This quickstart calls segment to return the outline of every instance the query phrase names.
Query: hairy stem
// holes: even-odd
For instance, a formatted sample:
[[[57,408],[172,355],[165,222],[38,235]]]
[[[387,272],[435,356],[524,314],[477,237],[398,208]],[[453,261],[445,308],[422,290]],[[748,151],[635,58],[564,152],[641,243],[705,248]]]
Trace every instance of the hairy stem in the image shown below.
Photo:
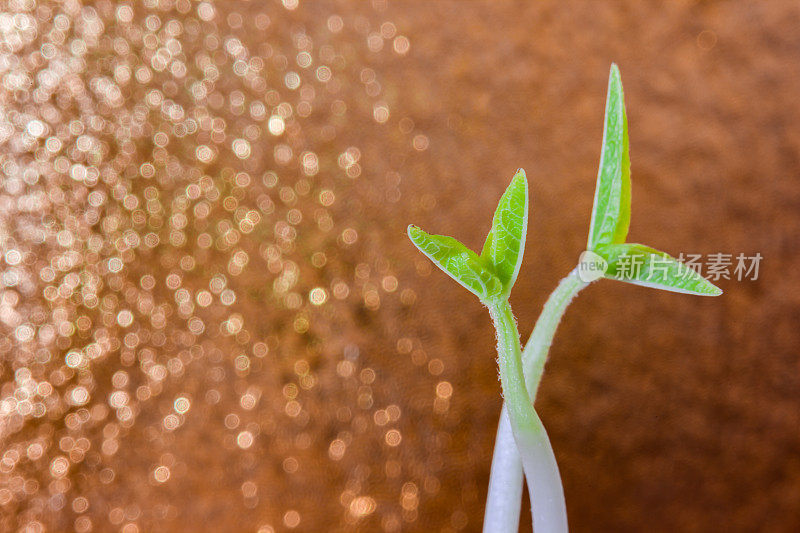
[[[523,364],[526,386],[531,398],[535,400],[538,389],[543,373],[549,350],[552,344],[557,327],[561,320],[567,307],[578,293],[590,283],[580,279],[577,267],[562,279],[557,287],[551,294],[546,302],[522,355]]]
[[[491,471],[484,522],[484,532],[516,532],[518,528],[522,488],[521,459],[504,404],[498,429]],[[547,301],[522,355],[523,372],[529,397],[535,399],[547,357],[557,326],[570,302],[588,283],[580,280],[576,268],[562,280]],[[540,499],[533,487],[541,484],[540,476],[551,476],[555,473],[550,490],[559,494],[563,509],[563,518],[559,521],[566,532],[566,509],[563,505],[563,490],[554,455],[546,433],[542,431],[544,439],[540,446],[550,451],[542,456],[552,458],[552,464],[546,464],[533,476],[526,468],[535,532],[542,533],[562,530],[545,528],[541,519],[537,522],[538,506],[535,500]]]
[[[509,303],[505,301],[490,303],[489,309],[497,331],[500,377],[513,436],[528,483],[535,529],[542,532],[565,533],[567,528],[565,503],[556,461],[544,427],[534,409],[528,393],[522,368],[522,355],[517,328]]]
[[[506,299],[496,302],[490,303],[488,307],[497,333],[499,371],[503,393],[512,427],[515,433],[531,433],[538,429],[538,420],[532,408],[532,403],[526,387],[522,364],[522,356],[518,330],[510,305]]]

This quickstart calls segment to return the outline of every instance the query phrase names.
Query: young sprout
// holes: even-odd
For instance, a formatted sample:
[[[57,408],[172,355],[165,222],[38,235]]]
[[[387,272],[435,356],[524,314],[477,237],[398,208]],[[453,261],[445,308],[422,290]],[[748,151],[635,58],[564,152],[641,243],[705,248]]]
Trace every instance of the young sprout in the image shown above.
[[[520,269],[525,243],[528,213],[528,186],[524,171],[519,169],[498,204],[489,233],[480,256],[452,237],[429,234],[414,226],[409,226],[408,233],[413,243],[439,267],[456,281],[479,298],[488,309],[496,330],[498,342],[498,361],[501,384],[514,440],[528,480],[536,526],[545,531],[561,531],[566,529],[566,513],[560,478],[552,449],[544,427],[534,409],[526,387],[522,367],[522,357],[519,336],[508,298]],[[519,511],[517,503],[517,507],[514,522],[518,521]],[[504,494],[501,500],[508,501],[508,495]]]
[[[627,120],[622,86],[618,66],[612,64],[609,80],[603,143],[587,246],[579,264],[579,272],[586,281],[592,281],[599,276],[670,291],[709,296],[721,295],[722,291],[694,271],[667,254],[644,245],[626,243],[631,214],[631,172]]]
[[[523,470],[529,487],[534,529],[538,533],[559,533],[567,531],[567,520],[562,485],[550,443],[541,421],[532,406],[556,329],[568,305],[580,290],[602,277],[675,292],[709,296],[721,295],[722,291],[694,271],[667,254],[643,245],[625,242],[630,220],[631,189],[627,121],[619,69],[612,63],[606,105],[603,142],[587,248],[581,255],[578,265],[561,281],[546,302],[524,351],[520,351],[519,336],[507,298],[519,271],[525,243],[528,209],[527,184],[524,173],[520,168],[500,201],[480,257],[452,237],[430,235],[411,225],[408,234],[418,248],[451,277],[478,297],[488,308],[497,331],[500,378],[505,400],[497,433],[484,522],[484,532],[514,532],[518,529]]]
[[[492,223],[492,227],[486,238],[481,255],[479,256],[453,237],[428,234],[412,224],[408,228],[409,237],[419,250],[456,281],[479,298],[487,307],[493,301],[507,299],[519,272],[525,245],[528,211],[528,188],[525,173],[519,168],[499,202]]]

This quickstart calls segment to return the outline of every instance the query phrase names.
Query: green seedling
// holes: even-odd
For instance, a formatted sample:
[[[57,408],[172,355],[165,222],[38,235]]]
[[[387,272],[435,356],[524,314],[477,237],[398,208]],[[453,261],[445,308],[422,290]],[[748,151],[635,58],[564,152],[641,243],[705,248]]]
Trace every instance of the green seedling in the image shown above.
[[[513,429],[512,447],[519,452],[533,494],[537,494],[531,503],[543,512],[535,513],[539,522],[550,528],[550,521],[563,521],[566,528],[566,514],[560,478],[552,449],[544,427],[532,406],[531,398],[526,387],[522,364],[522,354],[519,336],[508,298],[519,271],[524,251],[528,213],[528,186],[524,171],[519,169],[500,200],[480,256],[452,237],[429,234],[414,226],[409,226],[408,233],[413,243],[442,270],[477,297],[488,308],[497,333],[499,373],[510,424]],[[506,502],[508,494],[503,494],[502,499]],[[517,475],[521,490],[521,475]]]
[[[451,236],[431,235],[412,225],[408,229],[409,237],[419,250],[456,281],[478,297],[483,302],[487,304],[494,300],[507,298],[516,279],[521,265],[526,235],[528,211],[528,187],[524,171],[519,169],[499,202],[492,223],[491,229],[487,236],[480,256]]]
[[[585,270],[587,264],[582,260],[579,266],[585,268],[580,272],[590,282],[599,265],[604,277],[662,289],[670,291],[715,296],[722,293],[718,288],[668,254],[639,244],[629,244],[625,242],[628,232],[631,216],[631,171],[627,119],[620,73],[616,65],[611,66],[605,114],[604,136],[586,252],[583,257],[590,261],[600,259],[590,271]]]
[[[478,297],[490,312],[497,334],[499,371],[505,400],[498,428],[484,522],[484,532],[500,533],[518,530],[523,471],[529,487],[534,529],[537,533],[559,533],[567,531],[566,509],[560,475],[546,431],[533,406],[549,349],[557,327],[567,307],[577,293],[596,279],[607,278],[675,292],[711,296],[721,295],[721,290],[668,254],[643,245],[625,242],[630,221],[631,188],[627,122],[622,86],[617,65],[611,66],[605,115],[603,145],[587,246],[577,265],[558,285],[546,302],[523,352],[520,345],[519,336],[508,298],[519,272],[525,244],[528,213],[528,187],[524,171],[518,170],[500,201],[481,254],[477,254],[452,237],[431,235],[414,226],[409,226],[408,233],[413,243],[448,275]]]

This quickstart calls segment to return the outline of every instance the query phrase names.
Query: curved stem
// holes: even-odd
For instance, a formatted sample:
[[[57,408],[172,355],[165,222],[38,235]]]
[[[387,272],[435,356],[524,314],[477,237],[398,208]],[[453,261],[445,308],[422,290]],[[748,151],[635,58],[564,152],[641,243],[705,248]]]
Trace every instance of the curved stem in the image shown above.
[[[521,461],[510,423],[504,422],[507,417],[507,410],[504,404],[498,429],[491,471],[484,523],[484,532],[516,532],[518,528],[521,495],[522,491]],[[535,399],[547,357],[557,326],[570,302],[588,283],[581,280],[576,269],[567,275],[549,297],[538,320],[522,355],[523,370],[527,392],[531,398]],[[540,473],[551,475],[555,471],[554,489],[560,494],[560,498],[563,503],[563,490],[554,455],[546,435],[543,429],[544,441],[541,445],[550,451],[543,455],[552,458],[552,464],[543,467]],[[537,506],[533,501],[540,499],[534,490],[535,480],[526,469],[535,531],[539,533],[546,533],[553,530],[536,527],[541,523],[541,519],[537,522]],[[566,531],[566,510],[564,506],[563,524]],[[508,512],[514,516],[509,518]]]
[[[522,355],[517,328],[509,303],[505,301],[490,303],[489,310],[497,331],[500,378],[506,403],[508,416],[522,464],[528,483],[533,516],[534,527],[537,531],[551,533],[566,533],[567,527],[565,502],[559,474],[554,455],[544,427],[534,409],[526,387],[522,367]]]
[[[483,533],[518,533],[521,507],[521,502],[523,486],[523,473],[521,459],[514,440],[506,406],[504,402],[501,412],[493,455],[483,527]]]
[[[497,334],[499,371],[503,393],[511,424],[515,433],[530,433],[538,429],[537,418],[533,412],[532,403],[526,387],[522,364],[522,356],[518,330],[510,305],[507,300],[491,302],[488,306]]]
[[[577,267],[561,280],[546,302],[522,354],[523,365],[527,389],[534,402],[543,373],[549,350],[552,344],[555,333],[567,307],[582,289],[588,286],[590,282],[581,281]]]

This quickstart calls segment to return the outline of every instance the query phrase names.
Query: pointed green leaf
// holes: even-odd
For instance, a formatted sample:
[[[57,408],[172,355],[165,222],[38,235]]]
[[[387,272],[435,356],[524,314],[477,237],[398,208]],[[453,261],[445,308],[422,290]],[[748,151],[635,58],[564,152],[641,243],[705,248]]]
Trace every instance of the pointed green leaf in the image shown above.
[[[640,244],[613,244],[602,245],[594,251],[609,263],[605,274],[607,278],[659,289],[676,292],[707,296],[718,296],[723,292],[691,268],[665,253]]]
[[[623,90],[619,70],[616,64],[612,64],[609,79],[604,128],[603,143],[587,246],[587,250],[594,250],[598,245],[623,243],[627,235],[630,219],[631,190],[628,133]]]
[[[518,275],[522,260],[525,246],[528,212],[528,186],[524,170],[518,169],[507,189],[500,200],[493,218],[492,227],[486,239],[481,256],[484,261],[492,266],[493,271],[502,283],[506,292],[510,292]]]
[[[441,269],[456,281],[483,301],[488,300],[499,295],[503,292],[503,285],[484,261],[474,252],[465,247],[461,242],[449,236],[431,235],[412,225],[408,227],[408,235],[417,248],[437,265]]]

